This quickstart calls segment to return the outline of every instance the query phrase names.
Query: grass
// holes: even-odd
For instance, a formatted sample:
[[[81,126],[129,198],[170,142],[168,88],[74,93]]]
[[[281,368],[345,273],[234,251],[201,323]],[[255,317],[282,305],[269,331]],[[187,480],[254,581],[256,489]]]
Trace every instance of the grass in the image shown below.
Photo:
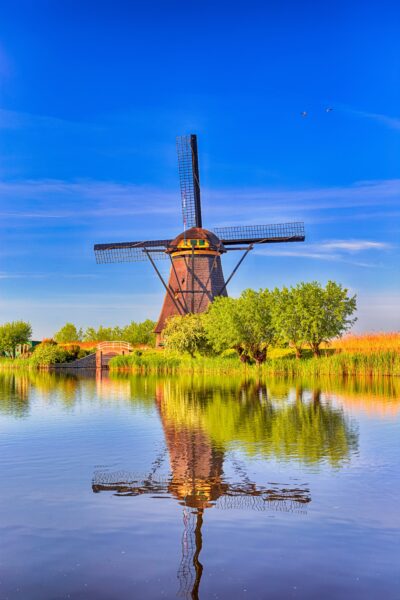
[[[261,367],[254,365],[243,365],[236,355],[220,356],[199,356],[193,359],[188,355],[181,355],[164,351],[149,351],[146,352],[114,357],[110,362],[110,370],[127,371],[139,373],[178,374],[179,373],[240,373],[290,376],[295,377],[317,377],[329,375],[342,376],[360,375],[365,376],[400,376],[400,353],[391,351],[370,353],[327,353],[319,358],[309,357],[298,360],[287,351],[283,354],[275,350]]]
[[[367,333],[360,335],[356,335],[352,334],[333,341],[329,347],[334,349],[336,351],[350,353],[367,353],[394,352],[400,352],[400,332],[376,332],[372,333]]]
[[[13,359],[8,357],[0,357],[0,369],[8,370],[19,369],[17,370],[24,369],[30,369],[30,362],[29,358],[17,358]]]
[[[192,359],[189,355],[181,355],[164,351],[149,350],[142,353],[133,353],[129,355],[122,355],[112,358],[109,364],[111,370],[123,370],[140,373],[162,373],[167,374],[171,373],[200,371],[201,372],[216,372],[220,373],[229,372],[236,369],[242,365],[236,356],[211,356],[213,357],[200,356]]]

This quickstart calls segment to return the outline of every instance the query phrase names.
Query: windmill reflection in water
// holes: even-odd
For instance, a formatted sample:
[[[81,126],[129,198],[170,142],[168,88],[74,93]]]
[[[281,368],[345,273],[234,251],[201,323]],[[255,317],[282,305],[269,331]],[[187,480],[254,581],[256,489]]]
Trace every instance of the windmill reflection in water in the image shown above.
[[[202,548],[202,528],[205,509],[213,507],[220,509],[249,509],[263,511],[268,509],[291,512],[304,511],[304,506],[311,501],[310,490],[304,485],[293,486],[274,483],[259,485],[250,480],[243,465],[230,455],[237,481],[228,481],[224,476],[223,467],[225,455],[224,451],[216,446],[206,431],[189,424],[183,424],[169,415],[164,396],[164,389],[160,385],[156,392],[156,401],[165,436],[166,448],[154,462],[148,474],[144,476],[125,472],[95,472],[92,484],[93,492],[112,491],[117,496],[137,496],[148,494],[155,498],[163,498],[167,495],[176,498],[183,507],[183,517],[184,529],[182,539],[182,557],[178,572],[180,587],[179,596],[197,599],[203,570],[200,555]],[[157,477],[158,472],[168,452],[171,472],[170,477]]]

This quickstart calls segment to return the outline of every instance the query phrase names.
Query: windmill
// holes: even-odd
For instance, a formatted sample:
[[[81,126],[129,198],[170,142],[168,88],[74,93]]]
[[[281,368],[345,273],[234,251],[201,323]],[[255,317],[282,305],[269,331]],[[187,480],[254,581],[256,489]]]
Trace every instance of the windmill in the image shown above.
[[[258,244],[305,241],[304,224],[300,222],[266,225],[249,225],[215,228],[212,232],[203,228],[202,219],[197,141],[196,134],[177,137],[177,148],[184,231],[173,239],[154,240],[96,244],[94,248],[97,263],[108,263],[149,261],[167,292],[155,330],[158,344],[162,341],[162,333],[167,319],[172,316],[204,312],[216,296],[227,296],[227,286],[249,252]],[[240,249],[243,253],[228,278],[224,279],[221,261],[222,253]],[[169,260],[171,264],[168,284],[164,279],[155,261],[163,258]]]

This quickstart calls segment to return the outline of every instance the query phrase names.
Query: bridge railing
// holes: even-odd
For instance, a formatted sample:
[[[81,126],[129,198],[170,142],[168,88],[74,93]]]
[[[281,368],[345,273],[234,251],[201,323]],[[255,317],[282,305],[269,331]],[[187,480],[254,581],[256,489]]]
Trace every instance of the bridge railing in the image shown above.
[[[122,341],[104,341],[98,343],[96,348],[98,351],[113,350],[117,352],[121,352],[124,351],[129,352],[133,350],[133,346],[130,343]]]

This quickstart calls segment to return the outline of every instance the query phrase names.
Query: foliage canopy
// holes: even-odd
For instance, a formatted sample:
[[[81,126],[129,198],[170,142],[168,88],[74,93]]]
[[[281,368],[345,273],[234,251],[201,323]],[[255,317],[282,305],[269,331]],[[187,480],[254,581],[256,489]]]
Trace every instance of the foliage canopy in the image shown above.
[[[287,344],[295,349],[297,358],[301,356],[302,349],[306,345],[310,347],[315,355],[319,357],[321,344],[341,335],[351,327],[355,320],[352,316],[356,308],[356,297],[347,295],[349,290],[330,280],[324,288],[319,282],[301,283],[294,287],[271,291],[264,289],[258,291],[247,289],[237,299],[225,297],[217,297],[204,314],[175,317],[164,331],[167,347],[193,355],[207,348],[207,343],[218,354],[230,349],[236,350],[243,362],[254,361],[259,365],[266,360],[268,348],[276,343]]]
[[[0,326],[0,352],[6,353],[15,358],[16,350],[17,346],[21,344],[26,344],[30,340],[32,333],[32,329],[30,323],[21,320],[7,323]]]
[[[54,336],[54,340],[58,343],[67,343],[79,341],[83,340],[83,332],[81,327],[78,331],[76,326],[72,323],[67,322]]]
[[[165,347],[180,352],[187,352],[193,357],[197,351],[200,353],[210,349],[205,331],[203,326],[202,315],[198,314],[189,314],[182,317],[178,316],[168,319],[163,336]]]

